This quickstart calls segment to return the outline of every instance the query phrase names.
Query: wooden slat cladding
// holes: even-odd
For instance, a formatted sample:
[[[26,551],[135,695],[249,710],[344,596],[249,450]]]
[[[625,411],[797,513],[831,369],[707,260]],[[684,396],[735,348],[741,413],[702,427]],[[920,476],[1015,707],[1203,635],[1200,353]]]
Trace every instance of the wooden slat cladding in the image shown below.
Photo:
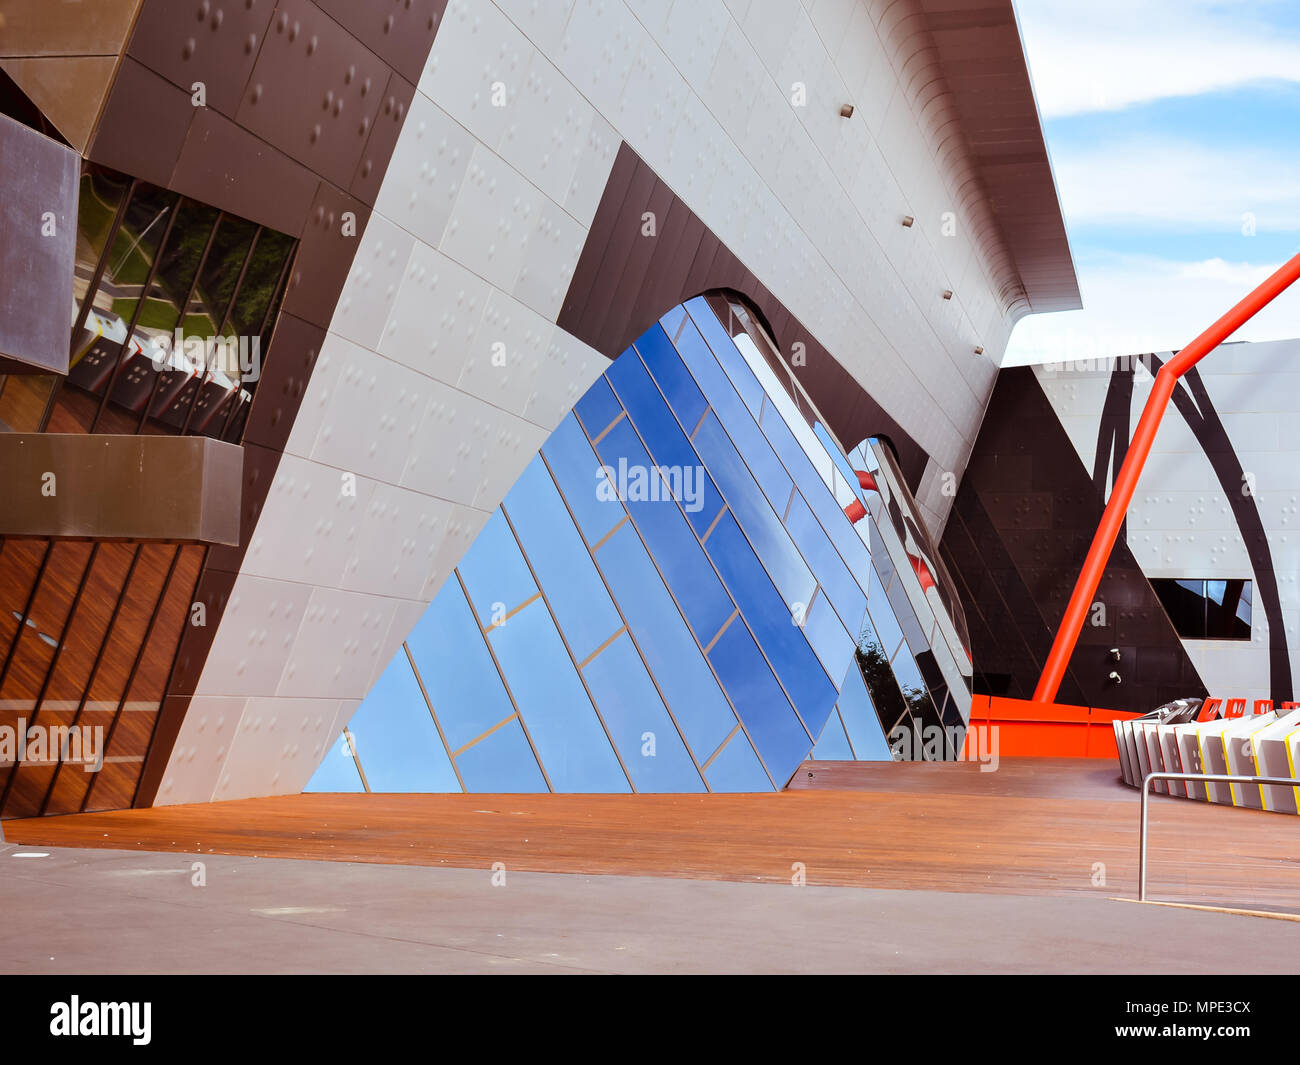
[[[727,289],[745,296],[763,315],[780,349],[789,356],[796,342],[805,345],[806,364],[794,372],[844,446],[852,448],[870,435],[886,435],[894,443],[907,483],[916,492],[927,461],[927,453],[719,239],[625,142],[617,155],[569,287],[557,324],[612,360],[669,309],[708,290]],[[654,213],[655,236],[642,235],[644,213]]]
[[[104,765],[97,774],[53,760],[0,766],[0,818],[80,811],[92,797],[97,808],[129,805],[138,782],[180,636],[185,627],[205,549],[192,544],[9,540],[0,553],[0,612],[18,629],[20,617],[29,619],[10,643],[0,688],[0,725],[14,727],[21,718],[27,727],[102,729]],[[38,571],[41,579],[34,595],[31,587]]]
[[[677,877],[790,884],[796,862],[803,863],[807,884],[940,891],[1133,897],[1137,870],[1137,801],[1112,769],[1098,776],[1098,762],[1084,759],[1004,759],[996,772],[983,773],[977,763],[879,763],[871,766],[808,762],[800,769],[837,780],[836,789],[741,795],[300,795],[6,823],[7,839],[24,845],[91,847],[474,868],[487,872],[498,861],[510,870]],[[1150,871],[1160,898],[1260,908],[1300,909],[1292,835],[1277,831],[1279,815],[1155,797],[1151,809]],[[1098,882],[1095,862],[1105,864],[1105,883]]]

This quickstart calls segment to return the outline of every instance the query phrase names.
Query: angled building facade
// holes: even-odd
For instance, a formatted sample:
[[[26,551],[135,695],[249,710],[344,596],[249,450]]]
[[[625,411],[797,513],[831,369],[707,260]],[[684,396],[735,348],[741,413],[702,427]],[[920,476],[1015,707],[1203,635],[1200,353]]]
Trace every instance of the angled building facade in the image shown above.
[[[2,817],[300,792],[323,767],[366,769],[368,735],[436,737],[427,786],[485,790],[520,756],[519,784],[554,786],[590,741],[594,770],[575,789],[781,788],[804,756],[884,757],[898,723],[939,727],[938,757],[951,757],[970,691],[960,576],[936,548],[982,425],[1009,332],[1023,314],[1078,305],[1078,288],[1011,3],[974,7],[951,0],[750,3],[438,0],[389,5],[303,0],[224,5],[127,0],[76,26],[56,8],[5,2],[5,186],[40,152],[80,178],[36,194],[76,238],[50,262],[68,275],[5,328],[0,444],[17,500],[0,533],[0,710],[6,724],[105,725],[103,783],[73,787],[62,759],[6,765]],[[664,686],[683,679],[657,662],[603,560],[611,547],[656,570],[695,675],[687,704],[712,697],[716,713],[699,732]],[[444,721],[430,632],[453,634],[495,663],[499,718]],[[564,503],[573,563],[607,590],[609,631],[573,624],[526,528]],[[616,472],[620,462],[702,470],[703,511],[681,498],[599,500],[583,447]],[[670,347],[715,421],[693,426],[650,361]],[[146,502],[114,508],[113,472],[152,476]],[[665,779],[637,782],[635,738],[653,732]],[[644,406],[654,400],[687,461],[664,460]],[[593,500],[625,523],[605,543],[578,515]],[[575,711],[552,749],[536,711],[559,700]],[[55,104],[33,71],[53,71],[86,91]],[[644,682],[611,698],[597,674],[619,664]],[[512,748],[470,784],[478,744]],[[40,323],[72,326],[64,366]],[[22,463],[33,438],[48,437],[49,469]],[[676,547],[653,541],[660,515],[674,513]],[[43,472],[83,488],[42,496]],[[571,499],[564,477],[585,477],[592,499]],[[6,242],[40,239],[6,215]],[[686,322],[708,350],[680,348]],[[595,425],[603,404],[623,426]],[[881,650],[865,666],[868,626]],[[696,615],[686,596],[714,599]],[[568,443],[577,466],[552,457]],[[698,565],[698,582],[669,570]]]

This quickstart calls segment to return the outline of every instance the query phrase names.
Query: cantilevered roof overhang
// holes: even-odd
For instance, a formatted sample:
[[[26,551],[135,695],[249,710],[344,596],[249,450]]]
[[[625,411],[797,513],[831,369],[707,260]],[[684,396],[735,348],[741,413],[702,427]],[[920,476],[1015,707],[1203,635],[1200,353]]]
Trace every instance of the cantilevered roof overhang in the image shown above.
[[[1018,314],[1080,309],[1080,294],[1052,167],[1043,132],[1016,14],[1011,0],[896,0],[889,35],[894,46],[907,52],[908,84],[923,112],[954,154],[964,154],[963,203],[984,202],[983,223],[995,229],[1002,247],[999,275],[1004,300]],[[882,21],[882,30],[891,19],[888,13]]]

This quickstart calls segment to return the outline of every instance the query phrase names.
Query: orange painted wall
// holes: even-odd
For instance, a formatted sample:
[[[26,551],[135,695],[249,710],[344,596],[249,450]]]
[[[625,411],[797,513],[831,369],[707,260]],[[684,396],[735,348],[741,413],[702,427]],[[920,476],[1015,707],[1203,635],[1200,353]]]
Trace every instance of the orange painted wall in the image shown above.
[[[1112,720],[1139,717],[1139,713],[1061,704],[1045,704],[1024,700],[975,695],[972,701],[971,726],[997,727],[999,756],[1004,757],[1079,757],[1113,759],[1118,757],[1112,724]],[[974,741],[969,731],[963,757],[975,757]]]

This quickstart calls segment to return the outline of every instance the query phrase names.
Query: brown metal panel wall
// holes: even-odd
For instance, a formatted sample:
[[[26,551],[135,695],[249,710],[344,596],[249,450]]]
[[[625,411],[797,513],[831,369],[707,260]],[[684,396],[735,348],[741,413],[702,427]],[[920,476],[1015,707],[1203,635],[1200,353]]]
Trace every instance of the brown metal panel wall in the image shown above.
[[[922,448],[709,229],[625,142],[618,152],[559,316],[558,325],[613,360],[661,315],[678,303],[712,289],[730,289],[747,297],[766,318],[782,351],[790,352],[795,341],[805,344],[806,364],[795,373],[841,442],[851,448],[870,435],[886,435],[894,443],[908,485],[916,491],[928,457]],[[642,237],[643,214],[649,211],[655,214],[656,236]]]
[[[323,339],[441,19],[447,0],[422,0],[382,5],[323,0],[251,0],[231,5],[145,0],[88,153],[90,158],[297,238],[300,242],[247,423],[240,522],[241,547],[211,550],[196,581],[195,600],[206,603],[206,625],[184,627],[135,802],[151,803],[283,449]],[[125,771],[108,767],[89,799],[98,809],[127,795]],[[356,216],[355,235],[343,236],[344,212]],[[206,106],[195,106],[191,94],[202,81]]]

